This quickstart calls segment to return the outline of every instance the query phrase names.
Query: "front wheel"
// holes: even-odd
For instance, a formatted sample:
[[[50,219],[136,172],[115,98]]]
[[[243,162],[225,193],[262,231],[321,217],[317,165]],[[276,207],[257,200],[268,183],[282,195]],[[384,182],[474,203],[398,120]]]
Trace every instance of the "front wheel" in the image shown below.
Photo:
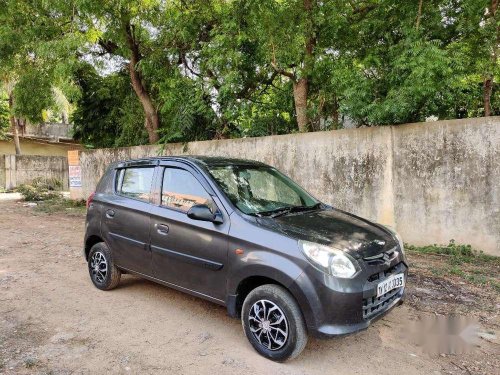
[[[117,286],[121,277],[121,272],[114,264],[111,252],[105,243],[101,242],[94,245],[89,252],[88,261],[88,267],[90,276],[93,283],[98,289],[105,290],[111,290]]]
[[[242,323],[246,336],[256,351],[268,359],[281,362],[297,357],[305,347],[307,342],[307,332],[302,314],[297,303],[291,294],[281,286],[269,284],[258,287],[250,292],[243,303],[242,314]]]

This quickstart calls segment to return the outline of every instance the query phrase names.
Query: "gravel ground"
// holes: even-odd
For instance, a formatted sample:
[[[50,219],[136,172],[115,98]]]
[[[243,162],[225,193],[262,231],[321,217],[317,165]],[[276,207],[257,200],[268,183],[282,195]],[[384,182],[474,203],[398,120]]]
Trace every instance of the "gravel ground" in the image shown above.
[[[498,294],[479,293],[465,285],[440,286],[427,276],[412,275],[408,284],[409,301],[372,325],[368,330],[346,337],[328,340],[310,339],[305,351],[296,360],[283,364],[274,363],[257,355],[244,336],[240,322],[227,316],[225,308],[129,275],[124,275],[118,288],[109,292],[98,291],[91,283],[81,251],[84,227],[84,216],[64,213],[45,214],[12,199],[0,199],[0,374],[87,374],[100,373],[123,374],[232,374],[236,373],[319,374],[500,374]],[[408,326],[420,316],[433,316],[438,311],[454,311],[467,306],[465,312],[480,318],[482,336],[471,354],[459,355],[429,355],[407,337]],[[458,296],[465,292],[467,300],[448,298],[451,287]],[[486,298],[488,307],[483,309]]]

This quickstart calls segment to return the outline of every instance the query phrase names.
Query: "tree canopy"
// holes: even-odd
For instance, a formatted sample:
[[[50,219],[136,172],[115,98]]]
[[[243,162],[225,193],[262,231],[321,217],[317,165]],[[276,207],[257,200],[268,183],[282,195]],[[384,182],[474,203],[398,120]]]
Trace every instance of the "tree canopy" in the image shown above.
[[[51,0],[0,0],[0,74],[4,96],[3,113],[8,112],[13,128],[20,119],[35,122],[44,120],[44,112],[59,113],[62,94],[73,110],[71,121],[75,124],[75,137],[91,147],[109,147],[161,142],[186,141],[336,129],[348,126],[373,126],[421,121],[495,115],[500,114],[498,47],[500,40],[497,0],[353,0],[349,1],[331,0],[73,0],[66,2]]]

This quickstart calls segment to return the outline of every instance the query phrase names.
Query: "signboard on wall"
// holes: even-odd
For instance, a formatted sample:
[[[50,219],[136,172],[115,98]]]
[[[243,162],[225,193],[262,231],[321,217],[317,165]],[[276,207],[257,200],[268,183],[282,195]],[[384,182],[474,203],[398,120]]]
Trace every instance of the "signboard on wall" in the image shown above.
[[[71,166],[75,166],[80,164],[79,161],[79,151],[77,150],[71,150],[69,151],[68,152],[68,164]]]
[[[69,150],[68,153],[68,165],[69,185],[70,195],[71,199],[82,199],[82,172],[79,159],[79,150]]]
[[[82,186],[81,175],[81,167],[78,165],[69,165],[69,184],[70,188],[73,187],[80,187]]]

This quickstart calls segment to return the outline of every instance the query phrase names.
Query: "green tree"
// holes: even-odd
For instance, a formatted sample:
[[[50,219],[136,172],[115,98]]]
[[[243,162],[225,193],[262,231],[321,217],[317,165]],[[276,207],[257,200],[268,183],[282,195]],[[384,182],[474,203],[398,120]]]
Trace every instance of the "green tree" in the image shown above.
[[[289,132],[292,128],[289,114],[293,112],[292,97],[283,92],[282,88],[275,86],[277,76],[259,43],[249,18],[250,2],[244,1],[237,2],[215,1],[206,2],[198,1],[170,9],[171,25],[163,30],[162,34],[166,45],[172,46],[172,55],[178,57],[183,82],[191,81],[191,89],[184,92],[194,97],[192,101],[197,104],[191,107],[200,115],[195,119],[211,131],[203,135],[217,138],[234,137],[245,135],[262,135]],[[173,90],[170,95],[172,100],[179,91]]]
[[[310,129],[310,123],[308,111],[308,104],[311,80],[318,53],[318,37],[320,33],[318,21],[321,17],[324,9],[330,7],[324,3],[319,3],[315,0],[303,0],[279,2],[274,0],[263,0],[258,2],[256,6],[250,6],[248,10],[250,27],[258,38],[258,45],[262,49],[267,64],[280,76],[291,81],[296,118],[299,131],[306,131]]]
[[[429,116],[451,118],[500,114],[498,83],[498,46],[499,34],[497,1],[457,0],[354,0],[350,1],[286,0],[174,0],[166,2],[158,0],[77,0],[69,3],[40,0],[0,0],[0,73],[14,129],[25,120],[38,122],[47,110],[77,105],[73,118],[78,139],[94,147],[263,135],[338,128],[348,119],[356,124],[372,126],[425,120]]]
[[[14,137],[16,153],[21,154],[18,133],[18,128],[24,124],[26,120],[34,122],[42,121],[42,111],[54,105],[52,86],[59,86],[65,88],[69,87],[64,74],[74,57],[78,47],[82,42],[84,35],[80,33],[74,32],[75,22],[70,4],[63,2],[48,2],[41,0],[28,1],[24,0],[0,0],[0,80],[3,90],[7,93],[8,99],[10,123]]]
[[[148,143],[148,134],[143,125],[143,114],[142,107],[134,92],[130,88],[130,79],[127,71],[122,71],[101,77],[91,65],[84,63],[75,72],[75,81],[81,89],[81,94],[76,103],[76,108],[71,118],[74,128],[74,138],[80,141],[88,147],[95,148],[128,146]]]
[[[0,89],[0,139],[3,139],[10,126],[9,121],[8,95]]]
[[[478,94],[475,67],[480,58],[472,40],[480,35],[481,14],[485,12],[484,4],[473,0],[437,0],[400,2],[392,0],[385,0],[377,3],[362,22],[355,24],[350,34],[359,35],[358,39],[350,49],[350,58],[345,61],[345,70],[338,83],[342,88],[341,111],[359,124],[376,125],[423,121],[430,116],[441,118],[453,118],[477,115]]]
[[[500,21],[498,11],[498,1],[494,0],[484,2],[471,0],[464,0],[460,5],[460,12],[457,16],[457,34],[461,37],[453,46],[459,58],[467,63],[464,70],[463,79],[463,88],[469,92],[475,92],[474,86],[481,82],[482,86],[482,111],[477,113],[472,112],[473,115],[482,115],[487,116],[500,113],[500,101],[498,89],[499,69],[498,57],[500,40]],[[469,96],[467,104],[472,104]]]
[[[162,7],[167,5],[155,0],[151,1],[140,0],[136,1],[80,0],[76,2],[80,20],[90,32],[95,42],[103,51],[116,58],[119,63],[127,67],[130,79],[131,85],[143,108],[144,114],[144,126],[148,133],[149,143],[156,143],[159,139],[160,119],[154,84],[144,72],[144,66],[149,64],[151,55],[158,53],[162,47],[156,44],[157,23],[162,12]],[[159,69],[165,70],[165,66]]]

